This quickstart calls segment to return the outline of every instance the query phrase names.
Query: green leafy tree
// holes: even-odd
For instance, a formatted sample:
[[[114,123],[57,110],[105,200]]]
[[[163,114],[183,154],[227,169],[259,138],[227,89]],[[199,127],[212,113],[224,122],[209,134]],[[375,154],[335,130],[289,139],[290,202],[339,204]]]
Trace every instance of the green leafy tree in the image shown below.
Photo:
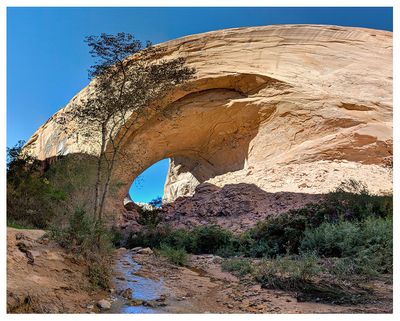
[[[105,200],[109,192],[112,174],[117,157],[124,157],[122,145],[127,135],[131,133],[137,124],[137,120],[150,110],[159,107],[154,102],[159,101],[173,88],[184,83],[193,76],[194,70],[186,66],[184,58],[163,59],[163,50],[153,46],[150,42],[143,43],[130,34],[122,33],[111,35],[103,33],[99,36],[88,36],[86,40],[95,63],[89,70],[89,77],[92,81],[88,88],[87,95],[80,102],[75,104],[65,113],[65,117],[75,121],[87,130],[84,135],[99,137],[99,154],[97,164],[97,175],[95,189],[94,216],[101,220],[103,216]],[[77,135],[73,131],[71,135]]]

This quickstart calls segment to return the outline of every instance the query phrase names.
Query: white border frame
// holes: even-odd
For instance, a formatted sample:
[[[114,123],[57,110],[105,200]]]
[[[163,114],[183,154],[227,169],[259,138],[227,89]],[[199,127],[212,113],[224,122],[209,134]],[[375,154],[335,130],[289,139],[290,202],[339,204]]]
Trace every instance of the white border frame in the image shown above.
[[[0,135],[1,140],[0,151],[1,158],[0,167],[2,178],[0,187],[1,191],[2,234],[1,241],[1,280],[2,288],[0,296],[1,303],[0,312],[8,319],[22,320],[28,315],[6,315],[6,192],[5,166],[6,146],[6,33],[6,23],[7,7],[165,7],[169,6],[176,7],[393,7],[393,30],[394,34],[393,43],[394,47],[393,64],[394,75],[393,84],[394,89],[393,100],[394,109],[399,100],[399,79],[396,73],[400,70],[399,55],[399,24],[400,18],[399,1],[391,0],[339,0],[335,1],[327,0],[322,1],[312,0],[297,1],[293,0],[268,1],[264,0],[232,0],[228,1],[214,0],[191,0],[189,4],[187,0],[150,0],[142,1],[116,0],[110,1],[78,0],[2,0],[0,4],[0,35],[1,75],[0,82],[1,116]],[[156,319],[167,320],[173,318],[177,321],[181,320],[207,318],[207,320],[237,320],[245,318],[249,320],[280,320],[290,318],[294,318],[302,320],[317,320],[322,317],[327,320],[363,320],[367,319],[376,320],[393,320],[399,317],[399,301],[396,297],[399,287],[399,260],[394,250],[394,268],[393,279],[394,283],[393,308],[394,313],[390,315],[374,314],[354,314],[350,315],[344,314],[305,315],[249,314],[243,315],[231,314],[225,315],[205,314],[187,315],[171,314],[155,315],[72,315],[59,315],[55,317],[66,320],[70,318],[85,319],[108,320],[116,318],[127,320],[131,318],[145,320]],[[400,134],[399,130],[400,118],[398,111],[394,110],[393,117],[394,165],[393,175],[394,205],[394,249],[398,250],[399,240],[399,230],[397,214],[399,207],[398,193],[399,187],[399,178],[397,162],[399,158],[399,149],[397,145],[400,140]],[[37,315],[29,314],[29,320],[50,320],[54,315]]]

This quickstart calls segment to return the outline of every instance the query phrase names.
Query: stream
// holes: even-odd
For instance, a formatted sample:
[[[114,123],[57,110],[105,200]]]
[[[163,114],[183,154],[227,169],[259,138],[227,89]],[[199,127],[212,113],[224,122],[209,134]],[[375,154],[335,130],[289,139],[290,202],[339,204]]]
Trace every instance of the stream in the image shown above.
[[[163,288],[163,280],[158,281],[136,275],[136,273],[140,270],[141,266],[132,257],[133,252],[128,250],[119,257],[114,266],[115,275],[113,279],[115,290],[115,294],[113,297],[113,302],[111,308],[108,312],[109,313],[140,314],[157,313],[161,313],[160,309],[142,305],[140,301],[151,301],[159,299],[162,294]],[[127,289],[132,289],[132,300],[129,300],[118,294]],[[133,305],[131,304],[136,301],[138,305]]]

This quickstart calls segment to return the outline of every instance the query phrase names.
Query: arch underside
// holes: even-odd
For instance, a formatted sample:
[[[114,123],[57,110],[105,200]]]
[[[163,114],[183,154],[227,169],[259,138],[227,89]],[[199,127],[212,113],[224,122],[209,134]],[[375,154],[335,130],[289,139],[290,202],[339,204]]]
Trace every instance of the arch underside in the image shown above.
[[[388,32],[366,29],[327,26],[289,25],[226,30],[191,36],[162,44],[166,49],[166,57],[185,56],[188,64],[196,69],[196,77],[183,87],[176,88],[161,102],[138,121],[123,142],[124,155],[118,158],[112,180],[119,187],[107,202],[113,208],[118,208],[135,178],[148,167],[164,158],[172,158],[165,188],[165,201],[172,201],[180,196],[191,195],[197,185],[205,182],[222,187],[227,184],[249,183],[267,192],[287,191],[316,194],[328,192],[345,177],[363,180],[373,192],[389,191],[392,187],[391,172],[383,165],[392,154],[392,35]],[[97,154],[96,145],[92,138],[79,134],[83,129],[77,128],[77,138],[64,137],[61,125],[55,121],[59,114],[55,114],[31,139],[26,146],[42,160],[59,154],[78,153]],[[76,102],[87,93],[85,89],[72,100]]]

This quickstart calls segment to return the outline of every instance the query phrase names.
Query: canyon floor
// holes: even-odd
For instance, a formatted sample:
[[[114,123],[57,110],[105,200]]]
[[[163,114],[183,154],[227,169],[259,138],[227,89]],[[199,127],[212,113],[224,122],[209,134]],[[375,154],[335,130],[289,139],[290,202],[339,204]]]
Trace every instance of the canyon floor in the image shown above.
[[[335,305],[312,302],[299,302],[295,297],[295,293],[289,293],[284,291],[264,289],[250,278],[240,279],[230,273],[221,271],[221,258],[211,255],[191,255],[187,267],[178,267],[170,264],[165,260],[153,254],[138,254],[123,250],[117,255],[121,256],[132,255],[134,261],[140,264],[142,268],[136,274],[162,283],[160,296],[163,302],[158,308],[158,312],[163,313],[388,313],[392,312],[391,297],[391,288],[384,287],[379,290],[380,301],[372,304],[352,305]],[[156,308],[160,299],[151,304]]]
[[[312,302],[298,302],[294,293],[275,290],[264,289],[250,279],[239,279],[232,274],[221,270],[221,258],[210,255],[192,255],[186,267],[173,266],[161,257],[157,256],[150,250],[133,251],[122,248],[115,251],[113,286],[110,291],[96,291],[90,288],[85,272],[84,263],[76,260],[51,241],[46,238],[44,231],[34,230],[20,230],[8,228],[7,235],[7,312],[12,313],[30,312],[43,313],[196,313],[392,313],[392,286],[388,284],[375,284],[379,297],[374,303],[354,305],[335,305]],[[102,300],[107,302],[111,308],[101,309],[98,304]]]

